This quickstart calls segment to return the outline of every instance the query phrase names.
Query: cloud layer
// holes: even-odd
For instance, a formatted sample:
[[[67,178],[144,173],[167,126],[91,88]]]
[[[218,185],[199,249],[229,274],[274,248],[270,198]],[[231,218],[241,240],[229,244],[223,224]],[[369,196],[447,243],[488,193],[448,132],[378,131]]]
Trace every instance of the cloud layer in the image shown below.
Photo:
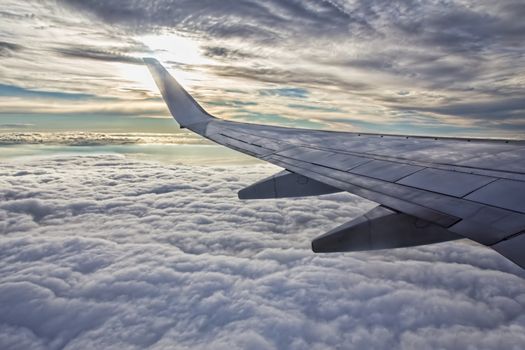
[[[113,156],[87,156],[83,157],[60,157],[21,164],[3,163],[0,172],[0,347],[4,349],[150,348],[277,349],[410,349],[521,348],[525,342],[525,287],[523,271],[489,249],[465,242],[370,253],[315,255],[309,250],[309,241],[319,234],[370,209],[373,205],[349,194],[339,194],[309,199],[241,202],[236,197],[236,190],[278,169],[266,165],[210,167],[179,166],[140,162]]]
[[[61,0],[57,1],[7,2],[0,14],[0,83],[12,91],[22,88],[43,95],[65,92],[94,97],[72,103],[58,97],[54,108],[26,96],[22,99],[10,98],[0,102],[1,114],[91,114],[113,116],[120,111],[136,116],[168,114],[140,60],[141,56],[154,56],[161,59],[212,113],[228,118],[277,124],[396,133],[519,137],[523,134],[525,109],[523,104],[525,52],[522,44],[525,40],[524,5],[519,0],[491,1],[456,0],[452,1],[317,0],[223,1],[166,0],[142,1]],[[302,96],[263,93],[269,89],[305,91]],[[321,109],[305,109],[298,104],[298,99],[305,104]]]
[[[241,77],[283,85],[298,84],[316,90],[316,96],[328,87],[334,87],[355,99],[359,106],[368,103],[366,117],[355,112],[356,106],[324,96],[324,101],[332,105],[345,107],[347,115],[357,119],[349,123],[365,128],[365,123],[376,124],[384,123],[394,129],[399,124],[417,123],[421,131],[437,123],[475,129],[481,125],[489,130],[505,129],[510,125],[523,129],[524,104],[515,105],[523,96],[523,84],[515,77],[524,74],[519,67],[525,57],[521,43],[525,38],[525,26],[521,20],[525,7],[520,1],[508,0],[496,3],[488,1],[349,1],[345,0],[317,1],[273,0],[262,3],[251,0],[242,0],[233,5],[215,2],[175,0],[108,2],[93,0],[87,1],[65,0],[69,4],[95,15],[107,23],[120,25],[140,31],[164,28],[209,38],[211,42],[219,42],[212,51],[227,59],[225,64],[208,67],[216,75]],[[229,53],[242,52],[243,61]],[[464,104],[470,104],[472,113],[465,113]],[[386,113],[371,112],[375,109],[387,109]],[[435,133],[440,129],[434,125]]]
[[[38,144],[55,145],[84,146],[101,145],[99,146],[116,145],[141,144],[207,144],[206,140],[191,132],[178,130],[173,133],[158,134],[148,133],[139,133],[135,134],[127,133],[106,133],[84,132],[42,132],[38,133],[32,132],[8,132],[12,129],[30,128],[33,125],[17,124],[0,124],[0,141],[0,145],[21,145]]]

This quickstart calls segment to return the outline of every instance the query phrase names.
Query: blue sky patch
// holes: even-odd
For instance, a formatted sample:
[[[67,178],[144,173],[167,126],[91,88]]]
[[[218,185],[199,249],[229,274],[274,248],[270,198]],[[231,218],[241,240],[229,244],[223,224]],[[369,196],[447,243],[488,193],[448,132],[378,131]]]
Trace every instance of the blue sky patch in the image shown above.
[[[0,96],[25,97],[31,98],[50,99],[77,100],[93,99],[100,98],[92,94],[74,93],[58,92],[27,89],[20,87],[12,85],[0,84]]]
[[[264,96],[276,96],[296,98],[307,98],[309,95],[309,91],[305,89],[301,88],[298,88],[291,87],[287,88],[283,88],[269,89],[260,90],[259,93]]]
[[[258,104],[257,102],[248,101],[230,100],[221,100],[217,101],[210,101],[205,103],[208,105],[224,107],[237,107],[250,106],[254,106]]]
[[[296,109],[306,110],[324,112],[345,113],[343,112],[346,112],[339,108],[335,107],[326,107],[318,105],[314,105],[294,104],[289,104],[288,107]]]

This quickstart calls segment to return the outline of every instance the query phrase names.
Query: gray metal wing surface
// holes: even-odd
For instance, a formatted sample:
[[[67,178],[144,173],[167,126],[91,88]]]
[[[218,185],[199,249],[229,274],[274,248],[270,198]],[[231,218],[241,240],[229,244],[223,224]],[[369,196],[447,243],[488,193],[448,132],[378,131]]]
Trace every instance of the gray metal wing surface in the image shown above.
[[[208,114],[175,80],[157,60],[146,57],[145,62],[152,74],[172,114],[182,127],[187,128],[217,143],[282,167],[288,171],[256,184],[238,195],[242,198],[268,198],[268,188],[273,190],[271,198],[329,193],[337,191],[347,191],[380,204],[380,208],[358,220],[354,220],[313,241],[313,251],[324,252],[392,248],[443,241],[458,238],[467,238],[492,248],[525,269],[525,141],[512,140],[474,139],[405,136],[310,130],[242,123],[218,119]],[[278,194],[279,184],[283,184],[283,195]]]

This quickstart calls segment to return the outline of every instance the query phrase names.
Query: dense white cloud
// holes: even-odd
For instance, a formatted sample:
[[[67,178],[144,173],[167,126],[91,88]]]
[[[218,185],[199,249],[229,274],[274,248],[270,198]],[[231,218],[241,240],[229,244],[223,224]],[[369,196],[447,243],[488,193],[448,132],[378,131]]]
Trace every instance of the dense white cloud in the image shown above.
[[[309,199],[243,202],[236,199],[236,191],[259,178],[274,172],[276,167],[264,165],[209,167],[176,166],[142,162],[114,156],[64,157],[19,164],[4,163],[0,169],[0,349],[152,348],[275,349],[397,349],[466,349],[521,349],[525,343],[525,272],[489,249],[466,242],[455,242],[425,247],[366,253],[315,255],[309,250],[309,241],[317,235],[370,209],[373,204],[345,193]]]

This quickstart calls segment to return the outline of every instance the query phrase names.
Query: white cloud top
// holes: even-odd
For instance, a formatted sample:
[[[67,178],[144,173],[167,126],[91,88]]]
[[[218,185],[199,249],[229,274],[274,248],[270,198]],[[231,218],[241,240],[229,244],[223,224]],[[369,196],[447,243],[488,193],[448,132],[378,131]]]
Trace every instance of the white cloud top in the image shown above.
[[[309,199],[241,202],[235,196],[237,189],[277,170],[271,166],[188,167],[140,162],[113,156],[63,157],[23,164],[4,163],[0,169],[0,349],[178,348],[183,349],[436,349],[520,349],[525,343],[525,272],[491,250],[464,241],[416,248],[366,253],[315,255],[309,250],[309,241],[317,235],[370,209],[373,205],[350,195],[341,194]]]

